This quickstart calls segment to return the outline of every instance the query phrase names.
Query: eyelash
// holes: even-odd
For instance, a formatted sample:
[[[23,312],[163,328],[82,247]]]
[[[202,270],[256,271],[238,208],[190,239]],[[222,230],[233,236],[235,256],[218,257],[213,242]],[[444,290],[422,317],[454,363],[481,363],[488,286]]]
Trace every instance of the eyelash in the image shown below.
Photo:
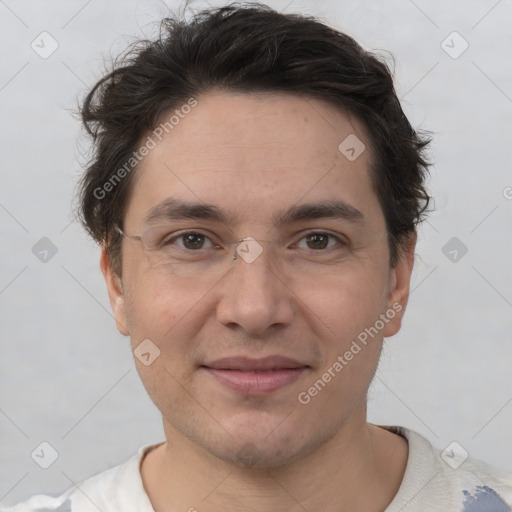
[[[204,237],[210,241],[214,245],[219,245],[213,242],[209,236],[203,233],[196,231],[184,231],[164,241],[162,245],[172,245],[177,240],[185,237],[189,235],[200,235]],[[309,231],[302,236],[299,240],[299,242],[311,235],[320,235],[327,236],[337,241],[339,245],[343,247],[347,245],[347,242],[340,237],[331,233],[322,231]],[[336,248],[331,246],[330,248],[314,250],[312,248],[311,252],[327,252]],[[178,246],[179,249],[190,252],[200,252],[204,248],[193,250]]]

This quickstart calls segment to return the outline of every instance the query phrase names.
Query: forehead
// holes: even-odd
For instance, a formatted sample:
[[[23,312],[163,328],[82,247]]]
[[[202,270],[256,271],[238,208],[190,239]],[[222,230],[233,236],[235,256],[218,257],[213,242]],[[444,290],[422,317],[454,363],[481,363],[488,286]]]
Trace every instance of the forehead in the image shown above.
[[[180,146],[186,150],[186,158],[207,157],[206,151],[216,156],[223,151],[223,158],[247,158],[254,154],[259,155],[258,164],[264,167],[267,163],[273,168],[280,163],[284,164],[290,160],[296,163],[305,157],[309,160],[321,157],[330,161],[341,156],[338,145],[350,135],[369,142],[364,124],[352,114],[345,112],[326,101],[302,95],[268,92],[250,93],[211,91],[197,98],[197,106],[186,115],[182,115],[180,119],[173,115],[175,124],[162,146]],[[174,156],[178,159],[185,156],[185,151],[177,151]],[[161,123],[165,123],[169,116],[168,112],[161,117]],[[370,156],[368,151],[363,161]]]
[[[269,93],[232,93],[216,91],[196,97],[197,105],[180,116],[173,116],[174,123],[145,157],[136,172],[134,185],[127,211],[126,221],[143,219],[152,207],[170,197],[178,197],[186,201],[216,204],[243,221],[244,213],[252,219],[273,217],[276,211],[303,202],[335,201],[341,200],[357,208],[356,203],[368,210],[379,206],[371,185],[369,169],[372,163],[369,138],[362,122],[321,100],[296,95]],[[165,123],[179,108],[162,116],[161,123]]]

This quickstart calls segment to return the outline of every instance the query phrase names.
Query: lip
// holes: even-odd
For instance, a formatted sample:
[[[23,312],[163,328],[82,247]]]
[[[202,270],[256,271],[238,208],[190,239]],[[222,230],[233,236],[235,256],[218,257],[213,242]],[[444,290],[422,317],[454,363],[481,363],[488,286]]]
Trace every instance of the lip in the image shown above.
[[[201,367],[221,383],[233,390],[246,395],[265,395],[276,391],[295,382],[309,367],[293,359],[281,356],[271,356],[259,359],[252,359],[242,356],[237,357],[229,357],[216,360]]]
[[[215,360],[211,362],[207,362],[202,366],[218,370],[238,370],[244,372],[252,372],[273,370],[302,368],[308,365],[301,363],[294,359],[278,355],[274,355],[256,359],[240,356],[227,357]]]

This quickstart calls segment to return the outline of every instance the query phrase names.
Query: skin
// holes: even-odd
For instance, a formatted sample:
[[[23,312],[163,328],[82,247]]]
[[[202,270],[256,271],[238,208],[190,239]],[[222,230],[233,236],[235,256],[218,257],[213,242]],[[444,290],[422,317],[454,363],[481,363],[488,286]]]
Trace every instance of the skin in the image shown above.
[[[238,216],[236,222],[227,226],[203,220],[181,221],[175,231],[191,228],[206,230],[227,250],[228,241],[250,236],[257,240],[280,239],[283,254],[299,255],[275,259],[272,243],[262,242],[263,253],[251,264],[228,255],[224,274],[204,277],[202,263],[194,263],[197,273],[182,266],[175,272],[148,257],[139,241],[124,237],[122,249],[122,279],[113,272],[103,247],[101,265],[119,332],[130,337],[133,349],[149,337],[162,353],[149,367],[134,359],[145,388],[162,414],[166,441],[143,458],[141,473],[148,496],[157,512],[196,510],[201,511],[381,511],[391,502],[403,478],[408,452],[406,440],[366,421],[366,395],[379,360],[383,339],[398,332],[407,302],[416,240],[412,234],[396,267],[390,269],[385,220],[370,179],[371,147],[363,123],[320,100],[284,94],[238,94],[216,91],[198,97],[198,105],[147,155],[138,171],[123,223],[125,233],[140,234],[148,210],[169,197],[211,203]],[[199,367],[207,361],[237,354],[257,358],[276,354],[292,357],[309,366],[294,383],[262,396],[249,396],[229,389]],[[274,214],[293,205],[341,199],[364,214],[361,223],[332,218],[307,220],[278,228],[270,222]],[[357,336],[395,304],[402,309],[306,406],[297,401],[298,393],[308,390],[349,347]],[[347,244],[324,261],[311,258],[316,246],[306,243],[306,233],[324,231],[343,236]],[[367,148],[355,161],[349,161],[337,148],[349,134],[355,134]],[[240,456],[252,449],[253,463]]]

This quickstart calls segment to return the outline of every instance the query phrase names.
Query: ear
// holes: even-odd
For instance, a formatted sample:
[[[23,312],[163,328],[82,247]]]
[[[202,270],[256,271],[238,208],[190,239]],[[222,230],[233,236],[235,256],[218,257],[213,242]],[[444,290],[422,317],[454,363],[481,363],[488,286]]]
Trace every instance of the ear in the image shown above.
[[[395,268],[391,269],[389,280],[389,290],[386,316],[390,319],[384,329],[384,337],[389,337],[394,335],[400,330],[402,320],[408,301],[410,287],[410,283],[414,262],[414,254],[417,238],[417,233],[411,233],[404,242],[399,256],[399,260]]]
[[[106,283],[110,302],[117,328],[120,333],[126,336],[130,334],[127,328],[127,320],[125,299],[124,297],[121,279],[113,270],[112,266],[104,245],[101,247],[100,263],[100,267]]]

